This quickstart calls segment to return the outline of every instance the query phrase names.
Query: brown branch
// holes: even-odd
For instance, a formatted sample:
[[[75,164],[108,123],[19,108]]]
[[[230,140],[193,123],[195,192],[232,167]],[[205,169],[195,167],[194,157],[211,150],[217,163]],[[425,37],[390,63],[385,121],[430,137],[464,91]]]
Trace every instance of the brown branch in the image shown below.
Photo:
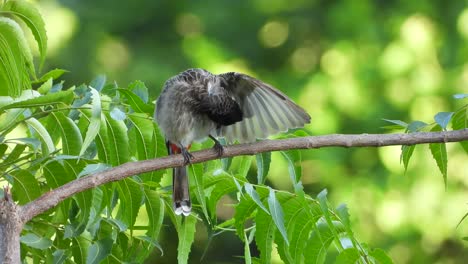
[[[370,134],[350,135],[338,134],[319,136],[314,136],[276,140],[266,140],[254,143],[234,145],[225,147],[223,157],[230,157],[242,155],[252,155],[264,152],[294,149],[309,149],[325,147],[378,147],[396,145],[411,145],[429,143],[455,142],[468,140],[468,129],[451,131],[441,132],[425,132],[406,134]],[[30,220],[35,216],[55,206],[60,202],[70,197],[75,194],[106,183],[120,180],[133,175],[151,171],[175,167],[183,165],[183,159],[181,155],[176,155],[148,160],[126,163],[116,167],[81,178],[77,179],[44,194],[35,200],[21,207],[20,214],[22,222],[25,223]],[[193,153],[194,158],[191,163],[196,163],[203,162],[219,158],[213,149],[198,151]]]

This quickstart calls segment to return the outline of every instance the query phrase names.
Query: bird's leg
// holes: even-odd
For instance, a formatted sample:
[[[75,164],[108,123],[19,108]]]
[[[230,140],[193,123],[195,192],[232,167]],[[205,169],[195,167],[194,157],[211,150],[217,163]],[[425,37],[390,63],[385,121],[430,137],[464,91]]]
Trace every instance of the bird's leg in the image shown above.
[[[224,152],[224,148],[222,144],[214,137],[211,135],[208,136],[215,142],[215,143],[213,147],[213,149],[217,152],[218,156],[222,156]]]
[[[190,160],[194,158],[192,154],[186,149],[188,148],[182,147],[181,148],[181,154],[183,155],[184,159],[184,165],[186,165],[190,164]]]

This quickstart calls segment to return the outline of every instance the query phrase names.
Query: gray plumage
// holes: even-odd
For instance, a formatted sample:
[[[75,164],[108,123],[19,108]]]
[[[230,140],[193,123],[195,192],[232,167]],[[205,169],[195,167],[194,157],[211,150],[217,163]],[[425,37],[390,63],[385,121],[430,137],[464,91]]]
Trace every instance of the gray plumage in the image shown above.
[[[259,80],[244,74],[232,72],[216,75],[202,69],[189,69],[177,75],[166,81],[163,90],[156,103],[155,118],[166,139],[170,154],[176,154],[170,146],[177,146],[184,155],[187,163],[191,160],[187,149],[192,142],[202,140],[209,136],[215,140],[217,149],[222,153],[222,147],[213,137],[223,137],[230,143],[237,141],[241,143],[251,142],[293,128],[301,127],[310,122],[310,117],[305,111],[277,89]],[[176,213],[187,215],[190,211],[180,209],[180,202],[191,205],[187,189],[186,195],[182,195],[178,192],[179,186],[173,188],[177,193],[173,195]],[[178,178],[180,173],[174,170]]]

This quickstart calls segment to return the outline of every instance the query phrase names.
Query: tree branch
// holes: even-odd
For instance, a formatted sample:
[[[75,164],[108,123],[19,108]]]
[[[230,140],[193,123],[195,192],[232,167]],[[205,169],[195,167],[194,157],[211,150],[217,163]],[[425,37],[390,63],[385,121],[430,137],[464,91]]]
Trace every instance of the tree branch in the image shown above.
[[[243,144],[228,146],[224,148],[223,158],[244,155],[252,155],[264,152],[294,149],[309,149],[325,147],[378,147],[396,145],[411,145],[429,143],[456,142],[468,140],[468,129],[440,132],[422,132],[406,134],[370,134],[350,135],[338,134],[319,136],[314,136],[276,140],[268,140],[247,144]],[[77,179],[44,194],[35,200],[21,207],[19,213],[22,222],[25,223],[30,220],[35,216],[55,206],[60,202],[70,197],[75,194],[103,184],[123,179],[130,176],[151,171],[175,167],[183,165],[183,157],[180,155],[171,156],[141,161],[126,163],[116,167],[84,177]],[[192,153],[194,157],[191,163],[199,163],[220,158],[213,149],[199,151]]]

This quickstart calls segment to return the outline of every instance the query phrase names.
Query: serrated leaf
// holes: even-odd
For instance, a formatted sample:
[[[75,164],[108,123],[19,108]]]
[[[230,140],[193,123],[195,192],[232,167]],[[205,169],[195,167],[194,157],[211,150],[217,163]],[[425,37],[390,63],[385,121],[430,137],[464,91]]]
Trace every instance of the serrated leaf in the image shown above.
[[[123,106],[119,105],[111,105],[109,114],[111,118],[112,118],[118,121],[122,121],[126,119],[127,116],[125,110]]]
[[[269,171],[271,160],[271,152],[263,152],[265,153],[256,154],[257,174],[257,182],[258,184],[262,184],[264,183]]]
[[[456,94],[452,96],[456,99],[461,99],[468,98],[468,94]]]
[[[217,203],[221,198],[223,196],[229,193],[237,191],[237,187],[232,178],[232,176],[224,172],[223,173],[215,176],[211,175],[205,175],[204,179],[204,183],[205,189],[209,187],[215,185],[211,192],[209,196],[208,203],[207,205],[209,210],[208,211],[214,218],[216,215],[216,207]]]
[[[4,106],[0,109],[0,113],[8,109],[19,108],[25,108],[40,107],[48,105],[54,105],[63,103],[64,104],[70,104],[73,99],[73,89],[70,90],[57,92],[55,93],[50,93],[33,98],[12,103]]]
[[[403,145],[402,148],[402,152],[400,158],[400,162],[403,162],[405,170],[405,174],[406,172],[409,164],[410,158],[411,158],[413,153],[416,146],[417,145],[406,146],[408,145]]]
[[[255,241],[258,248],[260,252],[260,259],[261,263],[271,263],[271,253],[272,253],[274,237],[275,237],[276,226],[271,216],[263,211],[258,211],[255,220],[256,226],[256,230]]]
[[[276,226],[283,237],[283,238],[287,245],[289,245],[289,242],[286,230],[284,224],[284,219],[283,210],[281,206],[281,205],[277,199],[274,191],[270,188],[268,199],[269,210],[272,218],[275,223]]]
[[[344,250],[338,255],[338,256],[335,261],[335,264],[353,264],[357,263],[360,258],[360,255],[358,250],[354,248],[348,248]]]
[[[30,89],[31,84],[30,83],[29,73],[34,74],[34,69],[32,53],[21,28],[17,22],[10,18],[6,17],[0,17],[0,87],[4,88],[0,90],[0,95],[7,96],[18,97],[23,89]]]
[[[138,95],[131,91],[126,89],[120,89],[122,88],[116,90],[126,98],[128,103],[136,113],[143,113],[152,114],[154,109],[151,105],[145,103]]]
[[[452,119],[452,127],[454,130],[458,130],[466,128],[468,128],[468,105],[466,105],[457,111],[456,111]],[[462,141],[458,143],[460,143],[467,154],[468,154],[468,141]]]
[[[28,233],[25,235],[20,237],[20,242],[30,247],[38,249],[44,250],[48,248],[52,245],[52,241],[48,238],[43,237],[39,237],[38,235],[32,233]]]
[[[17,170],[10,173],[14,180],[12,191],[14,199],[18,201],[19,204],[25,204],[31,201],[40,196],[41,193],[38,181],[32,173],[26,170]]]
[[[108,169],[112,167],[107,164],[99,163],[95,164],[88,164],[77,176],[77,178],[82,178],[80,177],[86,176],[107,170]]]
[[[118,121],[111,118],[106,114],[106,118],[105,118],[107,126],[107,136],[109,141],[108,146],[104,146],[108,151],[109,156],[110,154],[111,164],[114,165],[119,165],[124,163],[130,161],[130,156],[129,149],[130,149],[127,131],[127,127],[123,121]]]
[[[400,128],[405,128],[409,125],[405,122],[400,120],[383,119],[382,119],[383,120],[396,125]]]
[[[350,222],[349,218],[350,216],[346,204],[341,204],[337,207],[336,212],[345,228],[351,230]]]
[[[177,251],[178,252],[177,259],[179,264],[187,264],[189,255],[194,239],[195,231],[195,226],[197,221],[194,216],[190,215],[190,216],[184,218],[184,219],[177,229],[179,241]]]
[[[72,248],[71,246],[73,258],[75,263],[86,263],[86,258],[88,254],[88,250],[89,250],[91,245],[91,241],[92,241],[90,237],[85,235],[75,237],[71,239],[72,241]]]
[[[393,262],[391,258],[387,255],[385,251],[379,248],[377,248],[373,250],[368,254],[376,260],[378,264],[393,264]]]
[[[63,154],[68,155],[78,155],[83,142],[80,131],[78,127],[75,122],[74,122],[62,112],[51,113],[50,116],[54,118],[56,126],[59,130],[61,135],[61,138]]]
[[[147,235],[154,240],[158,240],[160,230],[164,219],[164,202],[157,192],[144,188],[145,201],[145,205],[148,217],[148,228]]]
[[[147,103],[149,98],[148,94],[148,90],[146,86],[143,81],[137,80],[128,85],[128,89],[138,96],[144,103]]]
[[[202,211],[206,218],[206,219],[210,219],[207,208],[207,204],[206,204],[204,187],[203,180],[204,182],[203,171],[203,164],[199,163],[197,164],[191,164],[191,165],[187,167],[189,174],[190,179],[194,184],[195,195],[197,199],[200,204]]]
[[[302,176],[301,155],[300,151],[298,150],[289,150],[285,151],[281,151],[281,153],[288,163],[288,170],[291,180],[295,190],[299,191],[301,184],[299,184]]]
[[[101,91],[104,86],[106,82],[106,76],[104,75],[99,75],[95,77],[96,78],[92,80],[89,85],[92,89],[93,88],[98,91]]]
[[[269,215],[271,215],[270,214],[267,209],[264,205],[260,198],[258,194],[250,183],[246,183],[244,186],[245,190],[247,193],[259,207],[263,210]]]
[[[102,112],[101,103],[101,99],[99,94],[97,90],[90,88],[92,102],[91,100],[91,115],[88,128],[87,128],[86,135],[79,153],[80,156],[82,156],[90,145],[93,142],[100,130],[101,122],[101,110]]]
[[[10,11],[17,16],[22,19],[31,31],[38,45],[41,57],[40,68],[41,68],[45,60],[47,48],[47,38],[44,20],[36,7],[31,2],[11,0],[7,1],[3,7],[4,10]]]
[[[86,261],[87,264],[98,264],[108,256],[111,254],[112,247],[114,243],[113,239],[108,238],[104,238],[94,243],[92,243],[88,250]]]
[[[45,82],[49,80],[55,80],[57,79],[65,73],[69,72],[69,71],[62,69],[60,69],[56,68],[46,73],[42,76],[36,80],[35,80],[31,83],[36,84]]]
[[[452,117],[454,113],[455,112],[439,112],[434,116],[434,120],[435,120],[437,124],[439,124],[442,129],[445,130]]]
[[[327,194],[327,189],[324,189],[318,194],[317,198],[319,201],[320,206],[325,219],[330,228],[331,231],[335,237],[335,238],[338,242],[339,238],[337,232],[334,227],[333,222],[331,218],[328,205]],[[339,244],[340,246],[342,245],[340,244]]]
[[[70,251],[61,249],[58,249],[53,252],[55,253],[52,253],[53,259],[53,263],[55,264],[59,264],[64,263],[68,258],[69,260],[70,254],[71,256]]]
[[[429,147],[432,155],[439,169],[442,174],[444,181],[445,187],[447,187],[447,162],[448,164],[447,152],[445,143],[432,143],[428,145],[430,146]],[[435,127],[430,131],[440,131],[440,127]]]
[[[248,240],[247,235],[245,231],[244,233],[244,256],[245,262],[246,264],[250,264],[252,263],[252,259],[250,249],[249,238]]]
[[[142,205],[143,193],[139,184],[130,178],[127,178],[118,182],[117,183],[119,194],[119,199],[121,200],[119,209],[118,218],[129,227],[133,227],[141,205]]]
[[[307,243],[306,247],[304,251],[304,257],[305,263],[309,264],[321,264],[325,262],[326,257],[328,249],[330,245],[333,241],[335,237],[328,223],[319,220]],[[344,232],[344,228],[340,222],[334,222],[332,227],[340,232]]]
[[[37,90],[40,94],[44,95],[48,93],[52,87],[53,83],[53,82],[52,78],[49,78],[48,80],[43,83],[42,84]]]
[[[51,137],[46,129],[37,119],[33,118],[30,118],[24,121],[36,132],[42,143],[44,155],[47,155],[55,151],[55,146],[53,142]]]
[[[239,237],[242,237],[243,231],[244,233],[244,226],[246,221],[258,207],[257,205],[250,196],[243,196],[235,207],[234,224],[236,228],[236,231]],[[265,197],[268,193],[267,191]]]
[[[427,126],[428,124],[424,122],[420,121],[412,121],[407,127],[407,131],[410,132],[417,132],[421,130]]]

